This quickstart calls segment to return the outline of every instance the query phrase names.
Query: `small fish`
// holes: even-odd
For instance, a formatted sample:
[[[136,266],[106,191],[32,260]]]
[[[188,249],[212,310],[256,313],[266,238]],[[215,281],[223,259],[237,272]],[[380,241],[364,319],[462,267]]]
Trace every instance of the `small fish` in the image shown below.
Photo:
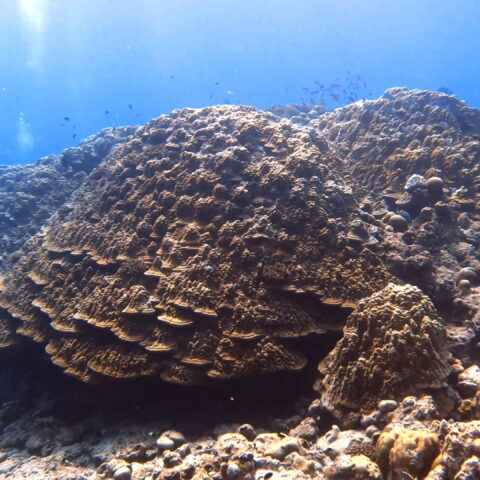
[[[131,111],[133,108],[134,107],[130,104],[128,104],[128,107]]]
[[[448,95],[453,95],[453,91],[447,87],[443,86],[437,89],[437,91]]]
[[[110,111],[109,110],[105,110],[105,112],[104,113],[108,115],[109,113],[110,115]]]
[[[76,133],[72,135],[72,138],[75,139],[77,135]]]
[[[170,78],[173,79],[174,77],[174,75],[170,75]]]
[[[66,121],[70,121],[70,117],[65,116],[65,117],[62,118]]]
[[[215,82],[214,84],[218,86],[219,84],[219,82]]]

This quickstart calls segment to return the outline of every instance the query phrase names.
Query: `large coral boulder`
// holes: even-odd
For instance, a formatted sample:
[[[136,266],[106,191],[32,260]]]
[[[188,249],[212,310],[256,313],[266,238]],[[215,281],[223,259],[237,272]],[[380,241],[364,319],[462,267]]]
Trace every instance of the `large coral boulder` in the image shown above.
[[[303,368],[307,360],[299,345],[301,338],[343,328],[343,315],[338,312],[354,307],[361,298],[383,288],[391,279],[379,258],[372,251],[374,227],[360,220],[344,166],[320,135],[250,107],[223,106],[198,110],[186,109],[150,122],[89,175],[67,209],[60,211],[46,232],[33,238],[5,277],[0,310],[0,343],[11,344],[14,331],[44,344],[53,362],[86,382],[108,377],[161,376],[165,381],[187,384]]]
[[[361,302],[348,318],[343,337],[337,344],[332,352],[318,365],[321,377],[316,384],[316,389],[320,392],[322,405],[327,409],[345,425],[353,425],[360,414],[373,410],[381,399],[391,399],[398,400],[407,395],[417,393],[425,389],[438,389],[444,386],[450,370],[445,330],[443,324],[430,300],[418,288],[409,285],[401,286],[391,284]]]

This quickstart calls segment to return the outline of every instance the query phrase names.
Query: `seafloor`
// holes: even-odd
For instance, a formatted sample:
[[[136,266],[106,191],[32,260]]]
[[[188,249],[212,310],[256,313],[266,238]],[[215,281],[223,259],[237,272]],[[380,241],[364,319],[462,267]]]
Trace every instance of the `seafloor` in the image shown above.
[[[140,127],[109,128],[71,148],[27,166],[0,167],[0,479],[231,480],[321,479],[448,480],[480,479],[480,111],[444,93],[393,88],[377,100],[363,101],[326,113],[320,106],[276,106],[268,111],[229,105],[175,111]]]

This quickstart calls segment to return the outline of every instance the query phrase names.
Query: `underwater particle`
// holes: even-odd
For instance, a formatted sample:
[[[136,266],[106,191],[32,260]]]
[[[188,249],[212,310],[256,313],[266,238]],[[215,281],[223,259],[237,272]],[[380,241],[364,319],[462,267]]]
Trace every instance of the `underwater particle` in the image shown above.
[[[134,107],[130,104],[128,104],[128,107],[131,111],[133,108]]]
[[[225,92],[229,95],[233,95],[235,92],[232,90],[228,90]]]
[[[109,113],[110,115],[110,111],[109,110],[105,110],[104,113],[108,115]]]
[[[73,140],[74,139],[78,136],[77,135],[76,133],[72,135]]]
[[[408,223],[407,219],[403,216],[398,214],[394,214],[390,216],[388,220],[388,224],[396,231],[394,232],[405,232],[408,228]]]
[[[66,116],[62,118],[66,121],[70,121],[70,117]]]

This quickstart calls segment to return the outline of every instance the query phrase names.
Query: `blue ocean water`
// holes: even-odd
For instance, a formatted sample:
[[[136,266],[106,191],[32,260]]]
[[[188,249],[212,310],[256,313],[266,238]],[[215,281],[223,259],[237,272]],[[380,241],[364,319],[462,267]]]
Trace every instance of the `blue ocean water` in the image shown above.
[[[330,109],[360,98],[376,98],[387,88],[397,86],[450,91],[473,106],[480,107],[480,1],[474,0],[246,0],[0,0],[2,11],[0,18],[0,164],[27,163],[47,154],[56,153],[107,126],[142,124],[152,118],[177,108],[198,107],[221,103],[248,104],[264,108],[274,104],[324,101]]]

